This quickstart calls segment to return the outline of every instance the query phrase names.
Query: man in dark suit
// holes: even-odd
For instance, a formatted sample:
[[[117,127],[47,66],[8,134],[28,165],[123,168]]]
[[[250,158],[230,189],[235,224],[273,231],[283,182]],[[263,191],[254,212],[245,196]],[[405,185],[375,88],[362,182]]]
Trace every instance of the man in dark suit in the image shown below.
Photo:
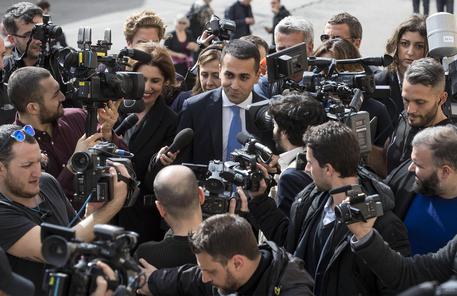
[[[236,25],[235,31],[231,34],[230,39],[237,39],[243,36],[251,35],[250,25],[252,25],[256,22],[253,16],[252,9],[250,4],[252,0],[238,0],[230,6],[225,10],[225,18],[234,21]]]
[[[256,46],[250,42],[242,40],[231,40],[224,48],[222,53],[220,71],[221,87],[195,96],[185,101],[178,126],[178,131],[187,128],[192,128],[194,132],[193,142],[186,150],[181,152],[184,162],[207,164],[211,160],[230,160],[230,152],[242,146],[236,142],[236,134],[241,131],[246,131],[258,137],[262,143],[274,147],[271,131],[261,131],[256,128],[253,121],[249,117],[246,110],[248,105],[265,99],[251,90],[259,77],[259,52]]]

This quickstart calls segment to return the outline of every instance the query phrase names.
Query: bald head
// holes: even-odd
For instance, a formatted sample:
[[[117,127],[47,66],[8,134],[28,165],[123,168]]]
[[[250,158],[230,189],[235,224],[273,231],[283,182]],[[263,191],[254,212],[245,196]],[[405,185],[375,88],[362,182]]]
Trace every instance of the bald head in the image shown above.
[[[196,209],[200,207],[198,192],[198,182],[192,170],[187,167],[180,165],[172,165],[164,168],[158,173],[154,181],[154,191],[157,199],[163,207],[165,207],[168,213],[174,217],[189,217]]]

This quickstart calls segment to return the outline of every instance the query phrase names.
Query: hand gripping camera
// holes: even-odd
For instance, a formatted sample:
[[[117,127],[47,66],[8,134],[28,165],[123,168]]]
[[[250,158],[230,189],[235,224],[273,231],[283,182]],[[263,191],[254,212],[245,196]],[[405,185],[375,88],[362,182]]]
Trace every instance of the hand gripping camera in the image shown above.
[[[383,207],[378,194],[367,196],[362,190],[361,185],[351,185],[349,186],[344,186],[330,191],[330,194],[335,194],[345,192],[347,197],[349,198],[349,202],[344,202],[335,206],[335,216],[341,221],[346,224],[350,224],[363,221],[364,222],[371,218],[378,217],[383,215]]]

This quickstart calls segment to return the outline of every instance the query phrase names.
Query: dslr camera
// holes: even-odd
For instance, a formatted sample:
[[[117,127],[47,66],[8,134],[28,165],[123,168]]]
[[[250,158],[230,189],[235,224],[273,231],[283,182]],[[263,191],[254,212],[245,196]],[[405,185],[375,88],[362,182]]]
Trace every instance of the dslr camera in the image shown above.
[[[104,274],[96,265],[97,261],[102,261],[109,265],[117,275],[117,281],[109,281],[108,285],[111,290],[115,291],[115,295],[134,295],[140,284],[140,278],[145,276],[129,254],[137,242],[138,235],[134,232],[126,231],[122,228],[110,225],[99,224],[94,226],[95,241],[91,243],[78,242],[75,238],[75,233],[73,229],[55,225],[45,223],[41,224],[43,237],[42,252],[45,261],[57,268],[47,269],[43,281],[44,290],[48,291],[48,295],[67,295],[71,296],[90,295],[96,288],[96,277]]]
[[[347,197],[349,198],[349,202],[344,202],[340,204],[335,206],[335,214],[337,218],[341,221],[346,224],[350,224],[363,221],[364,222],[371,218],[378,217],[383,215],[383,208],[378,194],[367,196],[362,190],[361,185],[353,185],[343,187],[344,191],[332,191],[331,194],[345,192]]]
[[[221,19],[217,16],[216,15],[212,15],[210,19],[206,25],[206,29],[210,34],[215,36],[215,37],[214,41],[219,42],[230,39],[230,34],[235,31],[236,27],[236,23],[234,21],[226,19]]]
[[[102,142],[97,144],[86,152],[78,152],[73,155],[70,160],[71,167],[75,172],[74,187],[75,185],[75,200],[83,200],[92,193],[91,202],[103,202],[110,201],[114,193],[114,186],[113,179],[109,171],[110,166],[109,161],[121,163],[126,167],[131,177],[127,178],[118,173],[118,179],[127,183],[128,187],[128,195],[124,207],[131,207],[135,202],[139,193],[139,186],[140,182],[136,180],[136,176],[130,158],[134,155],[126,151],[117,149],[115,144],[107,142]]]

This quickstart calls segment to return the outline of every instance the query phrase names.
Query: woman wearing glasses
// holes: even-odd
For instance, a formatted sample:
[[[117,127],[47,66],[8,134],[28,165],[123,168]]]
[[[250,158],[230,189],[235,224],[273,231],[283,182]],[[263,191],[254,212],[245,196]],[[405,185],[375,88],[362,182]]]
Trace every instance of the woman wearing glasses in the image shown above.
[[[425,57],[428,52],[427,34],[426,30],[425,17],[418,15],[413,15],[397,27],[392,37],[387,41],[386,48],[386,53],[394,57],[394,62],[387,68],[381,72],[376,74],[375,79],[377,85],[390,85],[392,103],[386,102],[388,110],[395,125],[398,120],[399,114],[403,111],[402,88],[403,77],[406,70],[413,61]]]
[[[185,76],[189,67],[192,65],[192,53],[198,51],[199,47],[197,43],[193,42],[193,37],[188,29],[190,24],[188,19],[183,15],[178,15],[175,25],[175,31],[172,31],[169,38],[165,40],[164,44],[172,58],[176,69],[176,72],[183,76]]]

